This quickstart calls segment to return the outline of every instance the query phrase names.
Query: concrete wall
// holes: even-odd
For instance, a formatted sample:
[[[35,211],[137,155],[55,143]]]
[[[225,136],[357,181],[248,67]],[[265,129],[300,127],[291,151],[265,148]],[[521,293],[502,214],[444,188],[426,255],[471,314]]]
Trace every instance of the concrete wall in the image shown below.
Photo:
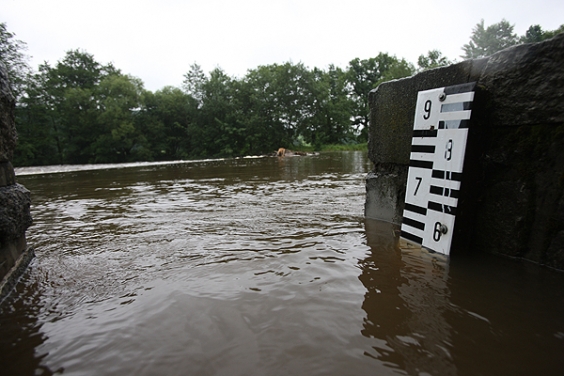
[[[375,168],[367,177],[367,194],[365,212],[367,217],[399,224],[402,218],[417,91],[477,81],[473,111],[452,252],[458,249],[478,249],[526,259],[564,270],[564,33],[552,39],[541,43],[515,46],[484,59],[469,60],[451,66],[423,72],[410,78],[384,83],[370,93],[371,123],[369,131],[369,156]]]
[[[4,66],[0,63],[0,299],[12,289],[15,283],[33,256],[33,250],[27,247],[25,232],[32,222],[30,211],[30,192],[21,185],[17,184],[11,160],[17,139],[14,117],[15,100],[11,92],[7,72]]]

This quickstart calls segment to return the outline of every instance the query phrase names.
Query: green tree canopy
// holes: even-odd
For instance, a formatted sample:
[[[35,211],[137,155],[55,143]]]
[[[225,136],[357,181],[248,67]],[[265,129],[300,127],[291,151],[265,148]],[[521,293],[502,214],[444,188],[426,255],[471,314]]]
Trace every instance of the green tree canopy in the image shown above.
[[[523,37],[522,35],[519,42],[523,43],[533,43],[540,42],[547,39],[551,38],[560,33],[564,32],[564,24],[557,29],[552,31],[544,31],[540,25],[531,25]]]
[[[198,104],[195,99],[177,87],[167,86],[155,92],[145,91],[142,97],[143,108],[137,118],[136,127],[147,142],[139,145],[148,156],[144,160],[163,160],[184,159],[192,156],[191,139],[188,133],[188,129],[195,120]]]
[[[31,73],[31,69],[28,63],[29,56],[23,52],[27,50],[27,44],[20,40],[15,39],[15,34],[8,31],[6,23],[0,23],[0,62],[6,67],[10,79],[13,92],[16,98],[20,97],[24,91],[24,86],[28,79]]]
[[[143,89],[141,81],[121,73],[111,65],[103,65],[96,61],[92,55],[80,50],[72,50],[67,52],[64,58],[52,66],[47,63],[41,65],[38,72],[28,79],[26,96],[22,97],[16,109],[16,118],[21,147],[16,150],[15,160],[17,164],[88,163],[101,162],[116,162],[129,161],[140,156],[132,157],[132,151],[137,144],[140,137],[134,126],[135,117],[141,106],[140,100]]]
[[[201,67],[201,66],[196,63],[194,63],[190,66],[190,70],[184,75],[184,79],[182,85],[185,92],[190,95],[197,100],[200,105],[201,105],[203,98],[203,86],[207,80],[206,76]]]
[[[451,65],[453,63],[445,56],[443,56],[441,51],[435,49],[428,51],[427,55],[419,55],[417,64],[418,66],[418,71],[422,71],[439,67]]]
[[[471,35],[470,42],[462,47],[464,54],[460,57],[467,59],[485,57],[518,43],[518,38],[514,31],[514,26],[504,19],[497,23],[490,25],[486,29],[483,18],[474,28]]]
[[[527,31],[526,31],[525,35],[520,38],[521,43],[534,43],[542,41],[544,32],[541,27],[540,25],[531,25]]]
[[[366,141],[369,121],[368,97],[370,92],[383,82],[408,76],[421,71],[452,64],[438,49],[419,56],[416,68],[404,59],[385,53],[366,59],[353,58],[345,69],[330,65],[327,69],[309,68],[302,63],[269,64],[250,69],[243,78],[231,77],[219,67],[206,74],[196,62],[190,65],[180,88],[168,86],[154,93],[145,89],[141,80],[123,73],[110,64],[101,64],[90,54],[80,49],[70,50],[55,64],[44,63],[33,73],[26,64],[25,43],[15,40],[4,24],[0,24],[0,49],[2,61],[11,67],[20,81],[16,111],[16,125],[20,137],[14,156],[15,165],[28,165],[166,160],[223,156],[257,155],[274,151],[280,147],[313,146],[317,148],[324,144]],[[464,48],[469,57],[485,56],[513,44],[544,40],[564,31],[564,25],[553,31],[545,31],[538,25],[532,25],[520,40],[513,32],[513,26],[506,21],[485,27],[483,19],[474,29],[469,43]]]
[[[368,95],[371,90],[377,87],[380,83],[394,79],[406,77],[415,73],[415,68],[404,59],[400,59],[386,53],[380,53],[376,57],[362,60],[357,58],[350,61],[347,73],[347,79],[349,84],[351,100],[354,102],[352,114],[353,124],[357,131],[367,132],[369,120]]]
[[[146,139],[135,128],[135,117],[141,106],[141,98],[143,91],[143,84],[139,79],[126,75],[114,73],[106,76],[100,82],[93,94],[97,105],[96,112],[96,127],[98,131],[95,139],[89,140],[94,162],[126,162],[137,160],[139,156],[147,158],[147,154],[142,152]]]
[[[551,38],[559,34],[564,33],[564,24],[562,24],[556,29],[551,31],[547,31],[543,33],[543,40]]]

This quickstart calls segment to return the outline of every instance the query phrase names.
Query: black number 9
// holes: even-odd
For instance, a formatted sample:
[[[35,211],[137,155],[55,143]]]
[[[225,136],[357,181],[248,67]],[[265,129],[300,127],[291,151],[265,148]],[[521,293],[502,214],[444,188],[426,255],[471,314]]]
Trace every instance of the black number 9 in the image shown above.
[[[431,100],[427,100],[424,105],[424,109],[425,113],[423,116],[424,119],[427,120],[430,118],[430,114],[432,105],[432,101]]]

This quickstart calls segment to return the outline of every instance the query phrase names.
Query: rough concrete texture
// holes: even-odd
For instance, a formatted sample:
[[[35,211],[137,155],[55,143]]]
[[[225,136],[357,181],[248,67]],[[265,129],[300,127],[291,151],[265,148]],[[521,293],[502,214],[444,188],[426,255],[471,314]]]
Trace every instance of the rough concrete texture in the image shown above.
[[[369,136],[369,156],[375,165],[374,172],[368,176],[366,216],[399,224],[401,220],[406,178],[390,189],[389,183],[399,174],[407,176],[415,105],[418,91],[476,81],[477,86],[460,200],[453,250],[459,245],[530,260],[564,270],[564,33],[554,38],[541,43],[515,46],[484,59],[466,61],[458,64],[421,73],[409,78],[382,84],[370,93],[371,125]]]
[[[19,184],[10,186],[0,187],[0,201],[2,204],[0,207],[0,242],[2,243],[22,237],[27,229],[32,223],[30,211],[30,193],[26,188]]]
[[[14,170],[12,164],[9,162],[0,162],[0,187],[2,187],[15,184],[16,183]]]
[[[14,119],[15,101],[10,89],[7,72],[4,66],[0,63],[0,297],[9,292],[33,255],[33,251],[27,247],[25,233],[32,222],[30,211],[30,192],[22,186],[16,183],[13,166],[10,162],[16,143],[17,137]]]
[[[377,168],[381,165],[392,164],[408,165],[411,146],[411,141],[416,101],[418,91],[476,81],[480,69],[484,64],[484,59],[479,60],[470,60],[443,68],[426,71],[413,77],[387,82],[379,86],[369,94],[369,101],[371,112],[370,116],[369,143],[369,157],[375,164]]]
[[[366,177],[366,189],[365,216],[368,218],[382,220],[393,223],[401,223],[402,217],[402,212],[398,209],[403,207],[403,201],[405,197],[405,183],[407,179],[408,170],[407,166],[387,164],[388,170],[383,169],[384,165],[380,165],[377,170],[370,172]]]
[[[0,279],[0,300],[8,294],[12,290],[34,256],[33,248],[28,248],[25,237],[24,236],[14,241],[11,241],[1,247],[2,261],[0,264],[0,275],[4,275],[4,279]],[[23,248],[24,252],[21,251]]]
[[[405,183],[407,179],[415,108],[418,91],[476,81],[485,66],[487,59],[478,59],[466,61],[446,67],[423,72],[413,77],[387,82],[379,86],[370,93],[369,98],[370,109],[369,150],[369,157],[374,164],[374,174],[370,174],[367,178],[367,199],[365,207],[365,215],[370,218],[396,223],[400,223],[402,217],[405,194]],[[396,189],[389,189],[390,181],[397,181]]]

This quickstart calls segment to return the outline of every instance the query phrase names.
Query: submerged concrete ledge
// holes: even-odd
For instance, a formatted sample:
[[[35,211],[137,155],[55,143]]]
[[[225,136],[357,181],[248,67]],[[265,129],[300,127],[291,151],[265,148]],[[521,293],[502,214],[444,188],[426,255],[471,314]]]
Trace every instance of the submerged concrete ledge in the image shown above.
[[[423,90],[472,82],[477,83],[457,216],[453,249],[477,249],[532,261],[559,269],[564,268],[564,33],[541,43],[515,46],[485,58],[466,61],[446,67],[426,71],[408,78],[384,83],[370,93],[369,157],[374,164],[374,170],[367,175],[365,215],[369,218],[400,224],[402,217],[417,93]]]
[[[0,254],[5,255],[9,255],[7,258],[0,261],[1,266],[9,264],[9,261],[13,260],[12,266],[6,273],[0,283],[0,301],[12,291],[32,260],[35,256],[33,248],[27,246],[25,239],[24,237],[4,247],[0,248]],[[22,253],[19,249],[23,249]]]

